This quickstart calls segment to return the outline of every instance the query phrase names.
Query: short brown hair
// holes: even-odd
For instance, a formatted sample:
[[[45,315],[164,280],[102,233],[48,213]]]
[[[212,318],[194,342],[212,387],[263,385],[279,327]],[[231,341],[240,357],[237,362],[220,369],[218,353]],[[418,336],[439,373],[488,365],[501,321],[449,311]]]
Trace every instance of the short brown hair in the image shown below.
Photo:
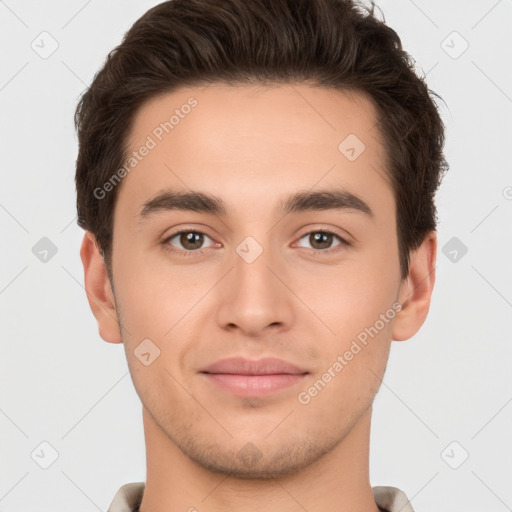
[[[408,275],[409,252],[419,246],[428,232],[436,228],[437,216],[433,197],[448,166],[443,156],[444,126],[433,98],[437,96],[415,72],[413,60],[402,48],[399,35],[374,15],[375,4],[365,8],[351,0],[170,0],[151,8],[126,33],[121,44],[109,53],[103,66],[80,99],[74,115],[79,144],[76,171],[78,225],[92,232],[96,237],[110,275],[113,232],[113,215],[118,187],[99,200],[94,191],[105,184],[126,159],[128,135],[136,113],[148,99],[181,87],[214,83],[241,84],[307,83],[342,90],[359,91],[370,97],[377,109],[379,130],[388,158],[385,166],[395,195],[401,277]]]

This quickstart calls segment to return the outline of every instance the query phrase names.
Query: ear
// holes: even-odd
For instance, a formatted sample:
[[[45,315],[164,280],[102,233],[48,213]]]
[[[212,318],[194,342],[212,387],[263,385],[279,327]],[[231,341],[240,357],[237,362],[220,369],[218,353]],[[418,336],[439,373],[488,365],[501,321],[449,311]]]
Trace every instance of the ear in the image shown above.
[[[84,279],[87,298],[91,309],[97,321],[100,335],[103,340],[112,343],[121,343],[122,339],[115,305],[115,300],[103,257],[100,252],[99,246],[94,235],[90,231],[86,231],[82,243],[80,254],[84,269]]]
[[[406,340],[412,337],[422,326],[428,314],[435,278],[437,246],[437,235],[435,231],[431,231],[417,249],[410,254],[410,262],[408,276],[401,282],[398,301],[402,304],[402,308],[395,317],[392,330],[392,339],[398,341]]]

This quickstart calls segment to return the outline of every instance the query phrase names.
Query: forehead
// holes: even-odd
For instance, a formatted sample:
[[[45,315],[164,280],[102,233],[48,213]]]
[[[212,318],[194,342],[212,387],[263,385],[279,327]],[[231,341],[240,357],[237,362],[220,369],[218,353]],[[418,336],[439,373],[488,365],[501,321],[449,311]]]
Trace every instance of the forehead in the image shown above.
[[[205,87],[186,87],[152,98],[137,111],[127,142],[133,166],[128,165],[121,196],[132,205],[141,204],[156,193],[167,188],[207,190],[214,195],[238,198],[242,196],[246,205],[261,201],[280,190],[284,195],[295,192],[297,188],[312,188],[318,185],[343,187],[368,194],[380,194],[383,188],[392,193],[384,167],[386,155],[378,131],[376,110],[371,100],[361,92],[336,90],[299,84],[263,86],[236,86],[212,84]]]

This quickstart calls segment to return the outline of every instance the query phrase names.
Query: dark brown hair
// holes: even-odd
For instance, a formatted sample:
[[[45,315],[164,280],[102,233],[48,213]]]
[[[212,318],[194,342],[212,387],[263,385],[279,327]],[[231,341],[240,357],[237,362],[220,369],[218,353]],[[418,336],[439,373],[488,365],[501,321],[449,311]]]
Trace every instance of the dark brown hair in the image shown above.
[[[409,252],[420,245],[428,232],[436,228],[437,216],[433,197],[448,166],[443,156],[444,126],[433,98],[437,96],[414,71],[414,61],[402,48],[399,35],[374,15],[374,4],[366,8],[350,0],[171,0],[153,7],[134,23],[119,46],[109,53],[103,66],[80,99],[74,115],[79,144],[76,171],[78,225],[94,233],[110,274],[113,232],[113,213],[119,186],[100,199],[94,191],[102,187],[125,162],[127,154],[127,139],[135,114],[148,99],[181,87],[212,83],[251,84],[306,83],[311,85],[361,92],[371,99],[378,111],[378,127],[387,155],[385,166],[395,194],[401,276],[408,274]]]

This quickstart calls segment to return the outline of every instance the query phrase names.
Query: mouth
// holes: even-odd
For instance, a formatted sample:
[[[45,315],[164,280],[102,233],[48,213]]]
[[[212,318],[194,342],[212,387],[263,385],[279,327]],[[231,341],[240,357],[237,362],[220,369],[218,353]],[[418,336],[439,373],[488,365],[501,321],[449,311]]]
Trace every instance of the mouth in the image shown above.
[[[291,363],[276,358],[266,358],[258,360],[251,360],[239,357],[220,360],[209,366],[199,373],[218,388],[235,396],[248,397],[257,397],[269,395],[298,384],[302,381],[309,372]]]

